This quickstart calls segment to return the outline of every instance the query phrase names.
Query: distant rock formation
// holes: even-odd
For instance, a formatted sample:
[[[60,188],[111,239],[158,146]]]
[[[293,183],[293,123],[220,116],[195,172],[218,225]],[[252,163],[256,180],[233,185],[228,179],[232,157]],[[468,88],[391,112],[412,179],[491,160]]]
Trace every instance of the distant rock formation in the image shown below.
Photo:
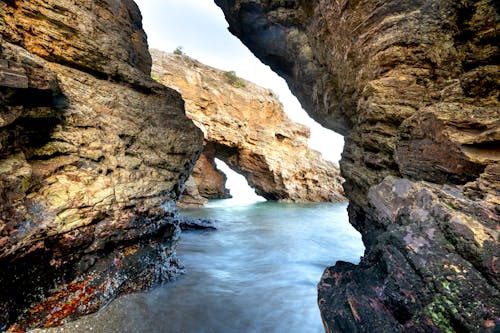
[[[250,186],[255,188],[256,193],[269,200],[294,201],[344,201],[342,183],[338,168],[334,163],[324,160],[319,152],[310,149],[307,144],[310,132],[306,126],[291,121],[286,115],[281,104],[273,92],[236,76],[235,72],[225,72],[205,65],[184,55],[167,54],[157,50],[151,50],[153,60],[152,75],[156,80],[179,91],[186,102],[186,113],[204,133],[206,146],[210,149],[207,159],[212,166],[214,157],[220,158],[236,171],[245,176]],[[202,184],[206,181],[198,181]]]
[[[215,161],[216,153],[215,146],[210,142],[205,143],[203,151],[200,157],[196,163],[192,175],[196,183],[201,196],[208,199],[225,199],[231,197],[230,191],[226,188],[226,182],[227,178],[225,174],[216,167]]]
[[[22,331],[26,328],[57,325],[64,320],[97,310],[117,295],[170,279],[179,270],[175,255],[175,244],[179,233],[175,202],[202,149],[202,134],[185,115],[180,94],[153,81],[150,77],[151,62],[138,8],[131,0],[109,1],[29,0],[0,2],[0,277],[0,330]]]
[[[215,146],[211,143],[205,143],[203,151],[195,165],[195,166],[191,175],[186,183],[186,187],[182,193],[181,197],[177,204],[180,208],[199,208],[208,203],[208,199],[226,199],[232,197],[229,190],[226,187],[226,183],[227,177],[222,171],[218,169],[215,163]]]
[[[330,1],[214,0],[223,10],[232,32],[259,58],[285,79],[308,113],[324,126],[345,135],[345,147],[340,164],[349,206],[350,221],[362,234],[367,251],[359,265],[340,263],[327,269],[319,285],[319,305],[327,332],[496,332],[500,329],[499,234],[500,210],[500,63],[500,6],[498,1],[444,0]]]

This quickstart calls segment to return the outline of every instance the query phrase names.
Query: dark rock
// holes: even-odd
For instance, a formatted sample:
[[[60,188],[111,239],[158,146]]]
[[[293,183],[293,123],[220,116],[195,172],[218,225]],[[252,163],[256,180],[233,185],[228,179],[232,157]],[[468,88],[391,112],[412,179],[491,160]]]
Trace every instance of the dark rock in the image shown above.
[[[210,220],[211,219],[199,218],[194,218],[182,216],[183,217],[179,217],[179,225],[182,230],[216,230],[217,228],[215,227],[216,221]]]
[[[319,286],[319,302],[323,315],[336,331],[342,331],[341,323],[354,323],[352,331],[368,332],[375,327],[383,327],[385,332],[413,331],[418,332],[436,329],[444,331],[465,332],[477,332],[496,321],[495,310],[500,306],[498,274],[495,268],[496,257],[498,253],[496,224],[498,220],[490,220],[495,206],[482,203],[471,203],[465,196],[450,192],[448,188],[423,182],[414,182],[389,176],[380,184],[371,189],[368,196],[373,210],[371,214],[383,232],[378,232],[375,239],[370,235],[369,250],[362,260],[359,266],[340,264],[326,270]]]
[[[492,332],[500,317],[498,286],[500,180],[498,169],[500,161],[500,86],[498,82],[500,46],[498,31],[500,24],[498,2],[488,0],[472,1],[432,0],[342,1],[215,0],[224,12],[231,31],[259,58],[285,79],[308,113],[326,127],[347,135],[340,165],[349,206],[350,222],[361,232],[367,251],[358,266],[340,264],[327,269],[319,285],[319,302],[326,332]]]

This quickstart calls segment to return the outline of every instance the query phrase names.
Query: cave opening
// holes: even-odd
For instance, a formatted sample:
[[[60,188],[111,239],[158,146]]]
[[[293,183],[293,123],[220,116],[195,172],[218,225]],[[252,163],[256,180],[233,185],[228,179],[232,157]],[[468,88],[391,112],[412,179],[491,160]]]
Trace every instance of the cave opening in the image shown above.
[[[94,317],[82,318],[90,324],[77,324],[68,330],[78,332],[78,325],[86,330],[90,327],[95,327],[98,332],[110,331],[101,325],[111,325],[116,328],[125,326],[134,331],[155,331],[162,322],[154,319],[161,318],[171,325],[177,324],[188,325],[198,325],[213,327],[218,331],[268,331],[268,322],[279,323],[272,328],[277,331],[299,332],[308,331],[319,331],[323,328],[316,303],[316,285],[325,267],[337,260],[357,261],[362,251],[362,247],[359,236],[347,222],[346,203],[328,204],[319,203],[321,198],[314,203],[274,202],[287,199],[283,189],[275,193],[268,191],[273,187],[272,180],[283,185],[285,183],[281,174],[256,175],[252,170],[274,170],[273,162],[281,162],[279,154],[273,154],[273,144],[289,144],[288,155],[300,165],[302,160],[313,161],[320,158],[313,152],[306,146],[309,139],[309,129],[302,125],[292,126],[292,120],[319,128],[305,113],[298,102],[291,94],[285,82],[261,63],[233,37],[227,31],[225,22],[217,8],[213,3],[211,9],[201,8],[209,11],[216,9],[223,25],[221,30],[241,49],[233,52],[226,47],[228,40],[222,38],[220,44],[212,44],[208,46],[218,51],[214,56],[222,64],[210,63],[226,72],[226,77],[231,79],[231,84],[237,88],[247,84],[240,76],[256,81],[265,87],[272,87],[273,91],[262,90],[270,104],[280,99],[285,105],[284,110],[289,112],[288,116],[278,113],[272,108],[267,108],[268,119],[278,118],[285,119],[285,126],[275,130],[271,123],[263,122],[259,127],[252,125],[253,119],[237,120],[237,130],[245,133],[251,126],[255,132],[246,136],[252,140],[259,139],[259,135],[265,135],[264,140],[269,146],[267,152],[258,154],[250,149],[229,149],[229,155],[227,147],[235,147],[230,144],[219,150],[215,157],[221,157],[218,161],[212,160],[220,168],[224,170],[229,179],[228,187],[233,189],[234,200],[225,207],[210,211],[210,204],[206,209],[216,220],[221,231],[212,233],[209,238],[202,239],[209,233],[194,236],[188,232],[183,233],[183,244],[179,238],[179,229],[176,224],[182,225],[173,201],[167,199],[176,197],[186,177],[194,158],[201,149],[201,134],[182,114],[182,101],[179,95],[163,87],[159,87],[146,77],[141,78],[156,89],[139,89],[143,87],[129,87],[128,78],[113,77],[113,82],[107,82],[106,93],[97,96],[97,101],[91,100],[92,106],[87,108],[80,95],[70,89],[64,90],[69,99],[68,105],[76,107],[73,111],[80,111],[80,106],[86,112],[84,117],[76,119],[74,124],[69,122],[78,132],[96,128],[102,129],[101,123],[117,124],[114,116],[118,114],[127,120],[131,118],[127,112],[120,108],[131,102],[131,108],[126,107],[127,111],[137,112],[137,117],[142,120],[141,116],[147,117],[144,121],[148,126],[142,127],[137,133],[139,139],[132,138],[129,131],[122,131],[124,126],[116,125],[121,130],[111,134],[115,140],[108,140],[105,132],[98,132],[97,143],[108,142],[119,145],[120,155],[117,159],[116,169],[111,169],[107,164],[106,155],[89,154],[78,158],[90,159],[100,167],[95,169],[96,185],[97,190],[106,189],[103,201],[112,197],[117,198],[116,214],[107,214],[109,208],[86,204],[92,200],[102,198],[97,194],[89,192],[92,186],[78,186],[77,191],[59,191],[72,194],[60,200],[75,205],[76,209],[92,207],[88,212],[88,222],[75,213],[75,217],[62,215],[66,219],[63,224],[75,218],[79,224],[75,230],[57,230],[62,236],[53,242],[45,241],[36,246],[48,246],[43,251],[53,251],[57,260],[43,259],[50,265],[61,265],[58,256],[63,256],[59,248],[67,252],[76,250],[75,259],[63,267],[73,273],[75,268],[78,274],[94,276],[93,269],[103,276],[108,273],[107,269],[113,270],[114,276],[106,275],[108,280],[126,279],[125,283],[115,283],[117,287],[97,301],[110,300],[123,292],[129,292],[141,288],[147,288],[157,283],[169,280],[178,275],[183,267],[176,259],[176,244],[179,240],[179,256],[187,260],[185,265],[189,278],[182,279],[193,288],[188,291],[182,285],[174,283],[159,292],[169,293],[161,300],[169,300],[173,302],[165,304],[154,298],[154,292],[147,295],[148,299],[140,300],[141,306],[133,306],[133,310],[128,311],[126,306],[120,306],[128,301],[122,299],[113,305],[120,311],[116,316],[107,311],[98,314],[106,319],[91,323]],[[323,151],[327,159],[337,161],[342,149],[342,138],[325,130],[319,134],[314,128],[312,141],[320,144],[319,150]],[[64,185],[81,179],[70,172],[82,169],[86,172],[94,172],[94,164],[78,161],[63,167],[58,166],[53,172],[67,173],[67,177],[56,177],[57,181],[46,193],[56,192],[59,182]],[[183,22],[178,22],[175,29],[160,29],[161,32],[172,31],[178,32],[184,28],[204,26],[199,22],[192,22],[176,10],[166,10],[156,7],[155,14],[161,13],[163,22],[171,21],[164,13],[174,13],[175,17],[183,17]],[[75,90],[87,92],[91,95],[99,85],[94,83],[104,80],[105,76],[100,76],[91,71],[85,75],[85,82],[78,81]],[[196,57],[208,62],[205,58],[197,55],[195,49],[188,43],[189,39],[181,36],[182,42],[175,41],[173,46],[159,48]],[[312,167],[306,171],[300,172],[293,176],[311,179],[309,186],[321,187],[323,183],[321,179],[309,176],[316,174]],[[258,196],[246,182],[252,178],[268,178],[267,187],[256,188],[263,196]],[[102,116],[89,126],[82,126],[88,114],[92,114],[94,108],[103,111]],[[171,105],[180,116],[171,122],[179,127],[172,128],[165,126],[166,120],[175,115],[164,103],[171,102],[165,97],[172,97]],[[154,312],[159,309],[166,309],[177,318],[186,314],[197,319],[183,321],[171,318],[165,319],[165,313]],[[106,96],[121,97],[120,83],[124,83],[131,91],[125,90],[124,96],[125,103],[121,100],[111,102]],[[62,82],[71,86],[73,77],[65,74],[58,66],[62,64],[55,63]],[[233,160],[245,159],[251,163],[240,168]],[[137,8],[127,8],[134,2],[126,2],[123,8],[132,9],[130,12],[124,11],[124,16],[134,13]],[[337,258],[332,258],[329,247],[342,248],[342,251],[337,251]],[[42,216],[38,204],[32,212],[44,219],[49,217]],[[151,47],[155,47],[153,35],[155,30],[149,30]],[[49,285],[43,288],[49,294],[58,291]],[[43,303],[38,309],[43,312],[53,304]],[[135,20],[140,15],[136,15],[132,25],[140,31],[140,22]],[[134,63],[135,49],[128,49],[132,64]],[[91,248],[91,254],[80,255],[77,251],[85,251],[85,247]],[[124,226],[110,225],[114,219],[124,222]],[[109,284],[98,276],[95,285]],[[150,126],[162,125],[160,133],[156,133]],[[156,167],[165,173],[158,174],[152,170],[143,168]],[[261,120],[258,105],[252,114]],[[93,309],[85,309],[86,313],[98,310],[101,305],[97,304]],[[117,11],[112,3],[105,2],[102,6],[111,5],[111,12]],[[183,132],[196,134],[185,138],[178,134]],[[61,289],[67,289],[66,284],[74,282],[61,281]],[[263,298],[269,298],[265,308],[260,305]],[[29,277],[31,270],[21,278],[27,281],[31,281]],[[56,277],[50,276],[47,280],[59,284]],[[85,203],[72,201],[73,196],[86,201]],[[183,329],[178,331],[203,331],[196,327],[187,330]],[[79,66],[74,65],[74,74],[83,69]],[[29,285],[28,295],[38,287]],[[153,206],[146,209],[140,204],[145,202]],[[200,3],[196,3],[190,10],[200,9]],[[200,43],[199,38],[210,40],[198,34],[195,43]],[[124,310],[130,321],[122,321]],[[161,140],[171,134],[172,142]],[[141,44],[143,53],[147,59],[147,49]],[[244,175],[238,178],[230,168]],[[166,186],[172,178],[172,192]],[[238,302],[234,302],[234,294],[241,295]],[[151,142],[158,138],[159,149]],[[51,160],[44,155],[43,162],[48,164]],[[144,164],[138,160],[140,156],[146,156]],[[147,184],[141,180],[143,176],[149,178]],[[116,179],[123,180],[124,184],[115,184]],[[137,285],[131,285],[137,281],[131,275],[137,275],[138,279]],[[255,205],[244,205],[249,202],[260,203]],[[193,300],[190,304],[176,303]],[[61,210],[75,212],[62,206]],[[30,241],[39,242],[34,235]],[[228,314],[220,320],[219,314]],[[108,122],[108,110],[112,116]],[[98,212],[91,217],[94,208]],[[287,318],[283,319],[283,314],[290,314]],[[55,323],[48,319],[52,326],[61,322]],[[69,126],[65,128],[61,127],[61,131],[68,130]],[[134,106],[133,101],[142,101]],[[199,254],[203,254],[204,258],[199,259]],[[58,158],[61,156],[51,155],[50,157]],[[100,168],[101,164],[105,164],[106,168]],[[203,288],[203,293],[195,291]],[[100,208],[107,211],[101,214]],[[237,312],[226,311],[232,308]],[[131,297],[141,297],[141,295],[132,295]],[[113,185],[113,191],[107,191]],[[240,201],[243,205],[234,205]],[[205,139],[205,144],[212,141]],[[30,312],[35,317],[39,314]],[[221,323],[228,326],[219,327]],[[331,223],[338,220],[342,223]],[[288,292],[291,287],[294,293]],[[74,315],[68,312],[65,316]],[[200,304],[204,309],[200,312]],[[0,328],[5,327],[0,322]],[[222,161],[227,162],[228,168]],[[241,51],[246,54],[240,56]],[[162,118],[155,118],[152,114]],[[139,328],[133,330],[134,325]],[[143,277],[145,282],[141,285]],[[44,265],[41,270],[46,270]],[[172,157],[171,161],[166,157]],[[54,202],[54,206],[60,202]],[[64,299],[59,302],[64,303]]]
[[[268,67],[262,63],[244,46],[240,40],[228,31],[228,25],[220,8],[212,1],[201,2],[194,0],[180,2],[172,1],[158,1],[136,0],[143,17],[143,27],[147,34],[149,47],[167,52],[180,52],[207,65],[229,72],[234,72],[240,77],[272,90],[283,104],[285,112],[292,120],[305,125],[311,129],[311,136],[309,140],[309,146],[313,149],[320,151],[325,159],[338,163],[344,144],[343,136],[323,127],[315,121],[305,112],[297,99],[291,92],[286,82]]]
[[[3,109],[8,113],[0,116],[0,185],[0,281],[8,290],[0,299],[0,331],[19,331],[60,325],[89,313],[104,310],[60,330],[75,332],[135,331],[218,332],[427,331],[497,331],[499,307],[494,254],[498,248],[498,159],[495,143],[498,126],[498,92],[491,79],[496,76],[498,6],[486,1],[457,4],[452,1],[389,2],[216,0],[230,23],[230,30],[261,59],[284,78],[307,111],[322,124],[347,136],[342,164],[349,204],[349,224],[345,202],[328,202],[320,195],[331,193],[320,172],[338,180],[331,166],[301,169],[301,165],[319,159],[306,145],[310,131],[303,126],[275,126],[272,120],[289,118],[271,107],[279,94],[287,112],[303,112],[282,81],[274,86],[275,77],[252,56],[227,47],[232,42],[217,35],[217,24],[230,38],[219,10],[208,1],[147,0],[164,27],[149,30],[151,46],[163,49],[186,66],[191,75],[170,74],[174,78],[186,78],[184,86],[195,88],[196,102],[174,91],[181,89],[153,71],[140,11],[134,1],[10,0],[2,3],[0,61]],[[178,210],[177,203],[184,185],[199,190],[191,173],[199,153],[216,170],[216,156],[242,175],[267,201],[252,204],[217,206]],[[318,139],[328,158],[337,162],[342,143],[321,133]],[[156,33],[181,38],[166,46],[154,43]],[[202,65],[195,57],[223,70],[208,69],[210,81],[201,78]],[[252,93],[245,77],[273,89]],[[226,126],[219,132],[210,131],[206,124],[215,121]],[[233,97],[245,95],[253,97],[245,108]],[[119,295],[147,289],[145,293],[132,294],[109,304]],[[304,197],[312,188],[319,189],[317,198]],[[220,108],[236,116],[227,120]],[[216,195],[228,196],[224,185]],[[286,162],[290,168],[274,173]],[[201,118],[189,118],[194,109]]]
[[[137,0],[143,19],[143,26],[147,34],[149,47],[153,50],[153,78],[158,79],[162,77],[155,69],[155,55],[158,50],[188,57],[233,75],[242,82],[248,80],[262,86],[270,89],[272,95],[282,103],[285,114],[292,121],[309,127],[306,141],[309,148],[320,152],[326,161],[330,161],[338,165],[344,144],[344,137],[323,127],[311,118],[303,109],[297,98],[293,95],[284,79],[279,76],[267,66],[260,62],[240,41],[228,31],[228,25],[221,10],[214,2],[209,1],[202,4],[193,0],[180,3],[172,1],[151,1]],[[246,177],[249,184],[256,188],[257,194],[271,200],[283,200],[288,201],[289,197],[284,189],[272,192],[266,189],[259,188],[252,179],[252,174],[235,163],[228,163],[232,169]],[[276,140],[278,145],[287,140],[288,134],[276,132],[273,137],[265,140]],[[210,105],[199,106],[205,114],[213,118],[214,108],[210,109]],[[336,199],[323,195],[311,201],[339,201]],[[296,159],[306,161],[311,154],[298,152]],[[297,198],[290,201],[309,201],[312,196],[304,194]],[[267,183],[283,183],[281,179],[268,180]],[[243,132],[248,124],[244,121],[240,125]],[[269,163],[265,161],[260,161],[256,168]],[[268,122],[273,116],[259,120]],[[190,116],[188,111],[188,116],[200,127],[198,122]],[[210,199],[217,198],[210,195],[205,197],[202,193],[203,197]],[[237,189],[233,189],[232,195],[237,195]],[[169,82],[170,86],[176,89],[176,85]],[[224,161],[224,156],[216,156]],[[208,82],[208,89],[213,89]],[[270,164],[269,169],[276,168]]]
[[[217,168],[225,174],[227,178],[226,187],[229,191],[232,197],[225,204],[235,205],[233,204],[245,204],[265,201],[266,199],[259,195],[255,193],[255,189],[250,186],[244,176],[231,169],[225,162],[217,158],[216,157],[215,161]]]
[[[324,330],[317,303],[317,285],[326,267],[341,261],[357,264],[364,251],[361,235],[348,223],[346,198],[332,196],[329,182],[340,184],[337,193],[342,193],[338,164],[344,143],[343,137],[321,126],[308,116],[284,80],[262,63],[235,37],[230,34],[223,13],[213,2],[136,0],[142,13],[144,27],[153,59],[152,78],[180,92],[185,102],[186,114],[204,133],[204,148],[199,161],[212,166],[210,174],[215,175],[219,168],[225,175],[215,177],[228,179],[225,188],[205,189],[197,183],[199,192],[204,198],[225,200],[210,200],[202,208],[182,209],[181,216],[214,219],[219,231],[197,235],[183,231],[177,250],[178,257],[183,258],[187,274],[174,286],[158,289],[151,294],[131,295],[120,304],[107,308],[106,322],[113,322],[125,313],[130,320],[128,325],[155,330],[158,324],[154,318],[164,318],[175,331],[203,331],[207,328],[222,332],[242,331],[320,332]],[[250,81],[270,89],[269,96],[280,101],[285,117],[263,107],[248,117],[227,99],[220,103],[240,116],[231,126],[219,133],[212,132],[205,120],[227,122],[218,112],[204,90],[218,91],[215,95],[225,95],[209,80],[198,79],[203,68],[197,61],[222,70],[236,88],[245,87]],[[186,82],[165,83],[165,77],[175,75],[163,72],[161,66],[154,66],[158,53],[155,49],[173,53],[173,58],[190,65]],[[287,145],[291,148],[286,152],[294,167],[325,159],[320,168],[309,167],[297,173],[292,168],[283,173],[274,173],[282,158],[272,145]],[[264,138],[268,146],[266,152],[251,151],[247,143],[240,145],[227,139],[233,131],[242,133],[250,143]],[[291,198],[285,191],[290,190],[300,193],[283,175],[307,180],[303,193]],[[202,89],[193,94],[198,101],[186,97],[181,87],[196,84],[198,80]],[[281,128],[273,128],[272,118],[289,118]],[[201,118],[193,118],[190,114],[194,104]],[[204,174],[196,165],[192,174]],[[251,125],[255,120],[265,122],[259,126]],[[307,192],[322,192],[313,197]],[[137,311],[137,303],[146,305]],[[277,183],[282,187],[273,192]],[[227,95],[237,95],[232,89]],[[232,198],[228,199],[227,187]],[[167,314],[160,309],[169,309]],[[183,320],[187,312],[189,319]]]

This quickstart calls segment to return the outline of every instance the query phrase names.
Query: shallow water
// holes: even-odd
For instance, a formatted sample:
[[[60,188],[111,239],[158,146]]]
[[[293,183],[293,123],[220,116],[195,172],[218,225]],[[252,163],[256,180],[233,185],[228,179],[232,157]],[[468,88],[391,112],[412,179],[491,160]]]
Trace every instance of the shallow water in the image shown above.
[[[217,220],[217,231],[195,231],[183,233],[177,250],[178,255],[185,267],[186,273],[173,282],[143,293],[138,293],[119,298],[102,311],[56,330],[67,332],[164,332],[168,333],[243,332],[324,332],[316,301],[317,295],[316,286],[325,268],[339,260],[357,263],[364,249],[359,235],[347,221],[346,204],[294,204],[263,202],[236,206],[229,201],[212,201],[206,208],[188,211],[183,214],[195,217],[207,217]]]

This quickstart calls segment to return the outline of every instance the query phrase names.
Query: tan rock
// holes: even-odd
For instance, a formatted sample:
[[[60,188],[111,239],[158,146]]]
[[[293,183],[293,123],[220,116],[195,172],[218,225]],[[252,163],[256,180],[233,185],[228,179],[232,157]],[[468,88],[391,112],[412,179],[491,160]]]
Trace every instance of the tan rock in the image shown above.
[[[131,0],[119,1],[113,0],[97,2],[93,0],[71,1],[45,0],[43,1],[15,1],[15,5],[9,5],[13,2],[1,2],[0,7],[2,18],[0,24],[3,40],[21,46],[31,53],[52,62],[62,63],[105,79],[108,77],[142,85],[146,84],[142,80],[144,75],[149,75],[151,60],[148,50],[146,36],[142,29],[141,14],[136,4]]]
[[[152,50],[153,64],[152,74],[155,79],[178,90],[186,101],[186,113],[204,133],[206,145],[211,144],[215,151],[214,155],[245,176],[250,186],[255,188],[256,193],[270,200],[297,201],[343,201],[342,180],[334,163],[324,160],[319,153],[309,148],[307,143],[310,133],[307,127],[293,122],[287,117],[281,104],[273,92],[238,77],[233,72],[225,72],[202,64],[184,55],[175,55]]]
[[[4,291],[0,295],[0,330],[22,331],[27,328],[58,325],[64,321],[97,310],[119,294],[146,287],[173,277],[179,269],[175,256],[175,245],[179,232],[175,203],[202,149],[202,134],[185,114],[180,94],[153,81],[149,76],[150,60],[137,6],[131,1],[35,1],[1,2],[0,97],[0,282]]]
[[[229,190],[225,187],[227,178],[225,174],[216,167],[215,160],[215,148],[212,143],[205,144],[203,152],[195,165],[192,175],[196,183],[201,196],[210,199],[225,199],[231,197]]]
[[[194,208],[199,208],[208,203],[208,199],[201,196],[198,190],[198,186],[193,176],[190,176],[187,180],[185,184],[185,188],[180,199],[177,203],[178,207],[183,209]]]

